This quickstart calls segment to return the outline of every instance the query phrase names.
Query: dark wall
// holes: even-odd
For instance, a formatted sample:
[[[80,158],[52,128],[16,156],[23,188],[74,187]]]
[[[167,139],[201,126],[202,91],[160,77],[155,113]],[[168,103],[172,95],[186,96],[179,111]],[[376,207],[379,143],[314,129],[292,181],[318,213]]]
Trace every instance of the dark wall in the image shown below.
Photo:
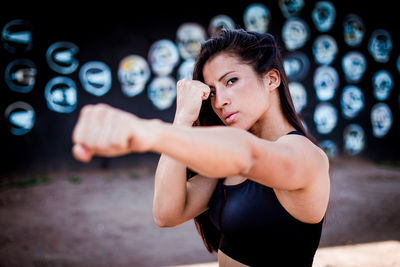
[[[6,107],[17,100],[29,103],[34,108],[36,115],[35,126],[26,134],[17,136],[10,133],[7,119],[2,115],[2,144],[3,152],[2,171],[19,171],[57,169],[71,169],[122,166],[132,166],[148,160],[156,160],[159,156],[150,153],[142,155],[133,155],[112,159],[95,159],[92,163],[85,165],[75,162],[70,153],[72,145],[71,134],[81,107],[87,104],[103,102],[131,112],[143,118],[159,118],[165,121],[172,121],[175,109],[174,105],[167,109],[161,111],[155,108],[147,97],[146,89],[142,94],[129,98],[122,94],[117,74],[119,62],[128,55],[137,54],[146,58],[150,47],[156,40],[167,39],[175,41],[177,28],[184,22],[197,22],[207,30],[210,19],[218,14],[225,14],[231,17],[239,27],[243,27],[243,13],[246,7],[256,1],[206,1],[181,3],[165,2],[161,4],[154,2],[133,3],[112,1],[91,3],[71,2],[55,2],[45,5],[20,2],[7,5],[0,9],[0,29],[14,19],[22,19],[32,26],[33,48],[26,52],[10,53],[5,48],[0,48],[1,92],[1,111],[4,115]],[[359,123],[366,133],[366,148],[356,157],[364,157],[376,160],[400,160],[399,129],[399,72],[396,68],[396,61],[400,53],[397,20],[398,13],[393,2],[387,0],[369,3],[358,0],[356,1],[332,1],[336,8],[336,19],[333,28],[326,33],[335,38],[339,48],[339,53],[331,65],[336,69],[339,75],[340,84],[334,98],[329,101],[338,108],[339,113],[337,125],[329,135],[321,135],[315,129],[312,115],[318,102],[313,87],[313,74],[318,65],[314,62],[311,48],[313,40],[322,33],[317,31],[311,19],[311,13],[316,1],[307,1],[299,16],[307,22],[311,33],[311,38],[299,51],[306,53],[311,63],[309,74],[302,82],[308,92],[308,104],[301,114],[308,128],[318,140],[331,139],[338,145],[339,154],[343,154],[343,130],[350,123]],[[60,75],[48,67],[45,57],[48,47],[58,41],[66,41],[74,43],[80,48],[76,57],[79,61],[78,69],[71,74],[63,75],[72,79],[77,85],[77,107],[73,112],[64,114],[51,111],[47,106],[44,96],[44,89],[49,80]],[[346,83],[341,66],[341,59],[345,53],[352,50],[360,51],[367,59],[367,70],[362,80],[357,85],[364,91],[365,107],[356,118],[349,120],[340,115],[340,93]],[[390,106],[393,117],[393,124],[387,135],[382,138],[373,137],[370,116],[371,107],[378,102],[373,96],[371,80],[372,74],[381,69],[387,69],[394,79],[394,88],[385,102]],[[112,74],[112,87],[108,93],[100,97],[92,95],[83,90],[79,78],[79,70],[82,65],[90,61],[102,61],[110,67]],[[3,77],[8,64],[17,58],[26,58],[35,63],[37,69],[36,82],[33,89],[28,93],[18,93],[10,90]],[[373,30],[380,28],[385,29],[391,34],[393,46],[389,63],[376,63],[367,50],[367,44]],[[364,20],[366,27],[366,35],[360,47],[352,49],[343,42],[343,18],[350,13],[355,13]],[[269,32],[275,35],[286,53],[281,35],[282,26],[285,20],[278,6],[278,0],[261,2],[270,9],[272,16]],[[176,79],[176,67],[171,75]]]

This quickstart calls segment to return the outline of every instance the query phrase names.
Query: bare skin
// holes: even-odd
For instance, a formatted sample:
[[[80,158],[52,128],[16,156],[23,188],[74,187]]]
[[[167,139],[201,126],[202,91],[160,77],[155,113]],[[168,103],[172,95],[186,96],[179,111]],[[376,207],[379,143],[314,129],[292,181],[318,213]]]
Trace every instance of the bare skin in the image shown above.
[[[233,56],[221,53],[208,60],[203,69],[205,83],[185,79],[177,82],[177,108],[173,125],[156,120],[143,120],[131,114],[103,104],[83,107],[73,134],[73,154],[79,160],[87,162],[95,155],[112,157],[134,152],[152,151],[161,154],[155,177],[155,187],[153,207],[154,220],[161,227],[172,227],[192,219],[208,209],[208,203],[215,188],[218,178],[226,177],[224,184],[237,184],[249,179],[273,188],[282,206],[295,218],[305,223],[319,223],[325,214],[329,198],[330,185],[329,180],[329,162],[324,152],[303,136],[286,134],[295,129],[286,120],[280,108],[279,97],[277,89],[280,83],[279,72],[273,69],[260,78],[249,65],[242,64]],[[214,111],[228,127],[190,127],[198,116],[203,100],[211,97],[212,106]],[[219,251],[218,258],[221,265],[232,266],[233,262],[240,264]],[[200,173],[186,182],[186,167]]]
[[[243,267],[247,266],[233,259],[220,250],[218,250],[218,263],[219,267]]]

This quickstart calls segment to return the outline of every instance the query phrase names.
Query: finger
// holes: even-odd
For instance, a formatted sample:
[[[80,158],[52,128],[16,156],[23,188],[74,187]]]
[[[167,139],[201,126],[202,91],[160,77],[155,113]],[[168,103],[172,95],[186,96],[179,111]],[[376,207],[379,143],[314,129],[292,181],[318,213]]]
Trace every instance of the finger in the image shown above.
[[[72,135],[72,141],[74,144],[80,142],[81,130],[81,125],[78,120],[78,122],[74,127]]]
[[[123,130],[118,130],[120,131],[114,131],[110,132],[110,136],[109,137],[112,142],[112,148],[116,150],[120,150],[124,148],[125,148],[124,145],[125,143],[123,137]]]
[[[89,105],[88,105],[84,107],[83,107],[80,112],[76,123],[74,127],[72,135],[72,139],[73,143],[78,143],[82,141],[83,128],[85,127],[84,119],[84,115],[82,114],[86,113]]]
[[[72,140],[73,138],[73,143],[83,143],[88,139],[87,136],[88,130],[92,129],[88,126],[90,120],[92,111],[94,106],[90,104],[89,105],[85,105],[81,110],[76,124],[74,128],[73,133]]]
[[[182,80],[178,80],[177,84],[177,88],[180,88],[184,80],[185,79],[180,79]]]
[[[82,162],[87,163],[91,161],[92,155],[92,154],[88,148],[87,148],[83,145],[79,144],[75,144],[72,149],[72,153],[75,159]]]
[[[102,127],[98,134],[98,135],[95,140],[96,142],[93,146],[101,150],[105,150],[110,149],[109,145],[112,140],[110,137],[112,132],[116,130],[114,125],[113,122],[113,117],[111,112],[106,112],[103,117],[104,123],[102,123]],[[105,151],[100,151],[103,152],[107,152]]]
[[[105,115],[105,111],[101,105],[95,105],[88,113],[84,122],[85,124],[84,138],[82,144],[86,145],[87,148],[93,149],[97,146],[100,134],[102,130],[104,123],[103,123]]]
[[[202,100],[207,100],[210,94],[210,89],[211,88],[207,87],[209,89],[206,89],[203,91]]]

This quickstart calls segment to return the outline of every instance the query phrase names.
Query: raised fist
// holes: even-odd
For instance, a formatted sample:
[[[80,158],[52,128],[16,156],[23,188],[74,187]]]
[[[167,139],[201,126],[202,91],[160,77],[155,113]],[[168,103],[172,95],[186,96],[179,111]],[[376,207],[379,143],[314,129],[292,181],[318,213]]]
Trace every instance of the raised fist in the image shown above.
[[[195,80],[190,80],[185,78],[177,82],[177,98],[175,119],[178,120],[184,121],[191,125],[196,121],[199,115],[202,103],[202,101],[208,99],[210,92],[210,88],[205,84],[199,81]]]
[[[77,123],[74,128],[72,137],[73,141],[73,156],[78,160],[84,162],[89,162],[93,156],[97,155],[99,156],[112,157],[124,155],[133,152],[143,152],[149,150],[149,136],[147,133],[147,121],[139,118],[132,114],[112,107],[106,104],[98,104],[94,105],[86,105],[81,109]]]

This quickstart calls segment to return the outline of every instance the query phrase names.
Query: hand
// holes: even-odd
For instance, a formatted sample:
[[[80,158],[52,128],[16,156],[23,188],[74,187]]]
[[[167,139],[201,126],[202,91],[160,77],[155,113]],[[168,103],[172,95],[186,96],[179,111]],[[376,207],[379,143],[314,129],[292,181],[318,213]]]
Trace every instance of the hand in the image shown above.
[[[210,88],[205,84],[199,81],[195,80],[190,80],[185,78],[177,82],[177,101],[176,106],[175,121],[183,122],[191,126],[197,119],[199,115],[202,103],[202,101],[208,99],[210,92]]]
[[[105,104],[98,104],[96,105],[87,105],[82,108],[79,115],[78,121],[73,130],[73,149],[72,147],[73,156],[78,160],[84,162],[89,162],[93,156],[97,155],[99,156],[112,157],[124,155],[133,152],[145,152],[150,148],[149,141],[150,141],[148,127],[149,121],[141,119],[130,113],[117,109]]]

